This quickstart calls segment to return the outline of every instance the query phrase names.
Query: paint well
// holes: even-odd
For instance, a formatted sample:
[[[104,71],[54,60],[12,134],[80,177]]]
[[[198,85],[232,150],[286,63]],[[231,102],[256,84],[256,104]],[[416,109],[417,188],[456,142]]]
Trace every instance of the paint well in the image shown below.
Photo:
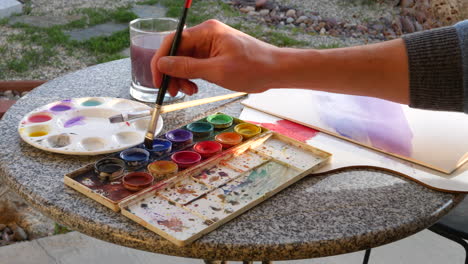
[[[208,158],[222,151],[222,147],[221,143],[214,141],[202,141],[194,145],[193,149],[203,157],[201,158]]]
[[[179,143],[191,141],[193,140],[193,134],[189,131],[182,129],[176,129],[171,131],[170,131],[165,135],[167,139],[173,142]]]
[[[210,136],[213,131],[214,127],[213,125],[207,122],[194,122],[187,125],[187,129],[192,132],[194,136],[199,137],[205,137]]]
[[[94,99],[90,99],[85,101],[80,105],[88,107],[98,106],[102,104],[102,102],[98,100]]]
[[[52,119],[52,116],[48,115],[50,114],[38,113],[40,114],[35,114],[31,115],[28,119],[29,122],[34,123],[41,123],[49,121]]]
[[[147,173],[141,172],[134,172],[124,176],[122,180],[123,186],[127,189],[131,191],[138,191],[148,187],[151,186],[152,183],[154,179],[153,176]]]
[[[94,151],[99,150],[105,147],[106,146],[106,142],[103,138],[95,137],[90,137],[83,139],[80,143],[80,144],[85,150],[90,151]]]
[[[47,138],[47,142],[51,148],[61,148],[70,145],[71,141],[71,139],[69,135],[65,133],[62,133],[62,134],[51,136]]]
[[[246,139],[248,139],[257,135],[261,133],[261,128],[258,126],[253,124],[247,123],[242,123],[235,126],[234,129],[235,132],[240,134],[241,135]]]
[[[174,153],[171,157],[172,161],[174,161],[181,168],[185,168],[198,164],[201,160],[201,156],[199,153],[192,151],[181,151]]]
[[[220,143],[221,143],[224,149],[228,149],[228,148],[232,147],[241,143],[243,139],[242,135],[239,134],[234,132],[224,132],[215,136],[215,140]]]
[[[143,136],[140,134],[136,132],[131,131],[127,131],[125,132],[120,132],[114,135],[113,137],[116,142],[123,145],[130,145],[137,144],[143,140]]]
[[[178,172],[178,166],[175,162],[171,161],[162,160],[158,161],[155,161],[150,164],[149,164],[147,168],[149,173],[154,176],[156,180],[162,180],[166,178],[170,177],[174,175]]]
[[[64,104],[58,104],[50,108],[50,110],[56,112],[60,112],[67,111],[71,109],[71,106]]]
[[[226,128],[232,125],[233,121],[233,118],[230,116],[223,114],[215,114],[207,117],[206,120],[210,123],[216,128]]]
[[[29,135],[29,137],[40,137],[44,136],[48,134],[48,132],[44,131],[34,131],[36,132],[31,132]]]

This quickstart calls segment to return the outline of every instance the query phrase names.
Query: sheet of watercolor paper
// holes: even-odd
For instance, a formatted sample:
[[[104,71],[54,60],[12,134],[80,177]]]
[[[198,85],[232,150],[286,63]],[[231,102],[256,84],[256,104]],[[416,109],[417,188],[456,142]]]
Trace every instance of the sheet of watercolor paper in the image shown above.
[[[463,165],[468,158],[468,115],[462,113],[430,111],[411,108],[407,106],[375,98],[345,95],[297,89],[273,89],[260,94],[252,94],[242,103],[249,107],[329,133],[378,150],[448,173]]]
[[[286,120],[249,108],[245,108],[239,117],[245,121],[259,124],[271,130],[307,143],[308,144],[333,154],[332,161],[314,173],[324,172],[336,169],[352,166],[373,166],[392,170],[404,174],[418,182],[434,188],[449,191],[464,192],[468,192],[468,163],[466,163],[449,175],[426,167],[361,146],[342,139],[296,123]]]

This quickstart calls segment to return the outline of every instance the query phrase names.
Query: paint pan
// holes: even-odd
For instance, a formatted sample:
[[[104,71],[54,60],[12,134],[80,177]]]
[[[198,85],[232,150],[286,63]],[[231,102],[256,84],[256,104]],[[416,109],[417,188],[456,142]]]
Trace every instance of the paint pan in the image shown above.
[[[216,128],[218,129],[222,128],[226,128],[230,127],[233,123],[233,119],[231,116],[224,114],[215,114],[207,117],[206,120],[210,123]]]
[[[178,171],[178,166],[175,162],[171,161],[161,160],[160,161],[156,161],[149,164],[147,168],[148,172],[155,178],[155,181],[160,181],[171,177],[175,175]]]
[[[125,167],[125,162],[117,158],[103,158],[95,163],[95,171],[101,181],[113,181],[118,179],[122,177]]]
[[[239,124],[234,127],[234,131],[239,134],[243,136],[243,138],[248,139],[253,137],[261,133],[261,128],[258,126],[253,124],[247,123],[243,123]]]
[[[153,176],[147,173],[141,172],[135,172],[127,174],[123,177],[122,182],[123,185],[127,190],[136,192],[148,187],[152,185],[154,179]]]
[[[155,138],[153,141],[153,145],[152,149],[145,149],[148,150],[151,154],[152,158],[157,158],[161,157],[170,153],[172,149],[172,142],[168,140],[159,138]]]
[[[177,129],[170,131],[165,134],[166,139],[170,140],[171,141],[173,145],[173,149],[179,149],[191,144],[193,141],[193,134],[189,131],[182,129]]]
[[[83,100],[80,102],[80,106],[89,107],[94,107],[102,105],[106,101],[101,98],[87,98]]]
[[[191,132],[193,133],[194,137],[196,137],[201,138],[210,136],[213,133],[214,127],[213,125],[207,122],[194,122],[187,125],[187,129]]]
[[[131,148],[133,149],[128,149],[120,153],[120,158],[125,161],[126,164],[128,169],[133,170],[138,169],[144,166],[148,163],[150,155],[150,154],[147,150],[140,148]]]
[[[171,157],[172,161],[173,161],[181,168],[187,168],[197,164],[201,161],[201,156],[199,153],[192,151],[181,151],[174,153]]]
[[[214,141],[202,141],[197,143],[196,143],[193,148],[194,150],[202,156],[202,158],[208,158],[212,156],[221,152],[222,151],[222,147],[221,143]]]
[[[241,143],[243,139],[242,135],[239,134],[234,132],[224,132],[215,136],[215,140],[223,145],[223,149],[227,149]]]

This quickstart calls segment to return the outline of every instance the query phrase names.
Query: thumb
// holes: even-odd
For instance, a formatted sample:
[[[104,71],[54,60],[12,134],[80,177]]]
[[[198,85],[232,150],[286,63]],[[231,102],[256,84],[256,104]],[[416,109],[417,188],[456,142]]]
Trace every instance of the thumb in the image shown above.
[[[206,79],[211,65],[210,59],[198,59],[189,57],[177,56],[168,56],[160,58],[157,64],[159,71],[165,74],[175,77],[186,79],[194,79],[199,78]]]

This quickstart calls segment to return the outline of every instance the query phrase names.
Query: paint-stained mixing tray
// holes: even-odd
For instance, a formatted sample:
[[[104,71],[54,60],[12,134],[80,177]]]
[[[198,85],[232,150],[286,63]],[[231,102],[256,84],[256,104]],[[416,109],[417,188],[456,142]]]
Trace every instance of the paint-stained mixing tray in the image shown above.
[[[149,119],[143,119],[130,123],[126,122],[110,124],[108,117],[126,112],[146,110],[151,108],[147,105],[134,101],[118,98],[96,97],[70,99],[54,102],[38,108],[29,113],[20,121],[18,129],[20,135],[23,140],[33,146],[43,150],[57,153],[77,155],[95,155],[119,151],[137,145],[143,141]],[[159,119],[156,135],[162,130],[163,122]]]
[[[326,164],[330,160],[331,154],[273,132],[269,131],[203,164],[185,171],[169,181],[165,186],[149,189],[124,201],[119,204],[122,214],[180,246],[186,245],[190,243],[236,217]]]

